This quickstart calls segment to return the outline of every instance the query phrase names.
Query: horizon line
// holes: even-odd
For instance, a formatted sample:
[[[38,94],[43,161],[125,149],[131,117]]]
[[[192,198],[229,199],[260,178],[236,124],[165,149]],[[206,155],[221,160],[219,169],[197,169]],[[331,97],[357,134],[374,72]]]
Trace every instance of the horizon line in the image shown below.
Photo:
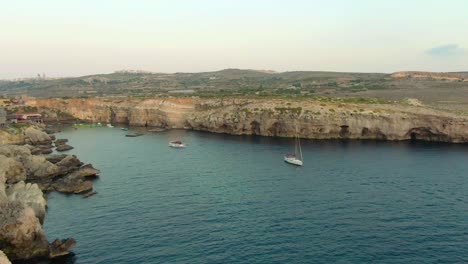
[[[269,69],[258,69],[236,68],[224,68],[224,69],[209,71],[191,71],[162,72],[143,70],[129,69],[125,69],[115,70],[111,72],[104,72],[89,74],[79,75],[75,75],[51,77],[46,77],[42,80],[64,79],[69,78],[79,78],[98,75],[108,75],[118,73],[143,74],[164,74],[168,75],[179,74],[193,74],[210,73],[214,73],[229,70],[250,71],[254,72],[258,72],[268,74],[278,74],[294,72],[312,72],[333,73],[356,74],[392,74],[404,72],[413,72],[436,73],[450,73],[454,74],[459,73],[468,73],[468,70],[454,71],[436,71],[414,70],[403,70],[388,72],[379,72],[365,71],[361,72],[357,71],[344,71],[322,70],[292,70],[280,71]],[[25,80],[34,79],[39,79],[47,75],[39,73],[35,76],[25,77],[1,78],[0,80],[5,81]]]

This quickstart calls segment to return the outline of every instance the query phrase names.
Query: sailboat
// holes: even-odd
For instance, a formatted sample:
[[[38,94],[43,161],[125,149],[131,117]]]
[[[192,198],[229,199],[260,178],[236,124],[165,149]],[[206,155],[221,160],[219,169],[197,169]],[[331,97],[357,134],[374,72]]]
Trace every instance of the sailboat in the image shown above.
[[[291,164],[299,166],[302,166],[303,164],[302,150],[301,149],[300,140],[296,132],[295,139],[295,151],[293,155],[292,153],[284,155],[284,161]]]

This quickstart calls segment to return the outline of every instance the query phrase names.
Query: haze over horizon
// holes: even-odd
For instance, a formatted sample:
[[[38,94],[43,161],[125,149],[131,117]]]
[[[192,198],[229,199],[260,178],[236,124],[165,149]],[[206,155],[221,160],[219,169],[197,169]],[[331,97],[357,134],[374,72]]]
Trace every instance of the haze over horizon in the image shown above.
[[[351,1],[339,0],[328,3],[302,0],[278,1],[257,0],[221,1],[131,1],[127,0],[113,1],[108,0],[67,2],[54,0],[38,1],[6,1],[0,4],[2,31],[0,46],[0,79],[32,77],[43,73],[50,77],[77,76],[110,72],[123,69],[131,69],[155,72],[205,72],[231,68],[284,71],[389,72],[412,70],[449,72],[468,70],[468,36],[464,33],[468,27],[468,2],[460,0],[443,1],[407,1],[399,0],[387,2],[365,0]]]

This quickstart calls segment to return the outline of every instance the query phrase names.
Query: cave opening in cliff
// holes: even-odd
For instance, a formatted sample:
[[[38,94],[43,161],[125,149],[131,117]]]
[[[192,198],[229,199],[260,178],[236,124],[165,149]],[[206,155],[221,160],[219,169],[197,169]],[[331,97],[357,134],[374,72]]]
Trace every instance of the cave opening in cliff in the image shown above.
[[[260,123],[256,121],[252,121],[250,125],[251,125],[251,134],[255,135],[259,135],[260,133]]]
[[[417,139],[417,134],[415,132],[411,132],[410,135],[411,142],[412,141],[416,141]]]
[[[341,128],[339,133],[340,137],[347,137],[349,134],[349,126],[347,125],[343,125],[339,127]]]
[[[275,136],[276,136],[280,135],[281,131],[281,124],[278,122],[276,122],[272,124],[268,130],[270,134],[270,135]]]

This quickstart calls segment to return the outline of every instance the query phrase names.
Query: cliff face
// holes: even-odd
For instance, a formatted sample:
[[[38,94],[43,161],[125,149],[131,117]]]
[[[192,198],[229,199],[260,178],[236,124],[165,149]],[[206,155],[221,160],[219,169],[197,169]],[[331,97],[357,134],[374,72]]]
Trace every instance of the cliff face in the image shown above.
[[[194,104],[193,100],[189,98],[169,100],[168,99],[154,99],[71,99],[67,100],[57,99],[38,99],[27,101],[28,105],[33,106],[52,111],[48,111],[51,119],[58,118],[64,113],[68,116],[71,115],[75,118],[95,122],[111,122],[128,124],[134,126],[143,126],[145,125],[157,127],[183,127],[184,120],[187,113],[194,111]]]
[[[390,77],[399,79],[404,78],[426,79],[432,79],[456,81],[468,81],[468,80],[465,80],[467,74],[463,73],[451,73],[433,72],[411,71],[404,71],[402,72],[397,72],[390,75],[392,76]]]
[[[468,118],[420,107],[391,104],[347,104],[336,102],[321,102],[312,100],[248,99],[228,99],[156,98],[154,99],[41,99],[28,101],[29,105],[54,112],[61,111],[80,119],[96,122],[107,122],[124,123],[136,126],[150,126],[172,128],[183,128],[221,133],[289,137],[294,136],[297,132],[302,138],[329,139],[341,138],[345,139],[418,140],[463,143],[468,143]]]

